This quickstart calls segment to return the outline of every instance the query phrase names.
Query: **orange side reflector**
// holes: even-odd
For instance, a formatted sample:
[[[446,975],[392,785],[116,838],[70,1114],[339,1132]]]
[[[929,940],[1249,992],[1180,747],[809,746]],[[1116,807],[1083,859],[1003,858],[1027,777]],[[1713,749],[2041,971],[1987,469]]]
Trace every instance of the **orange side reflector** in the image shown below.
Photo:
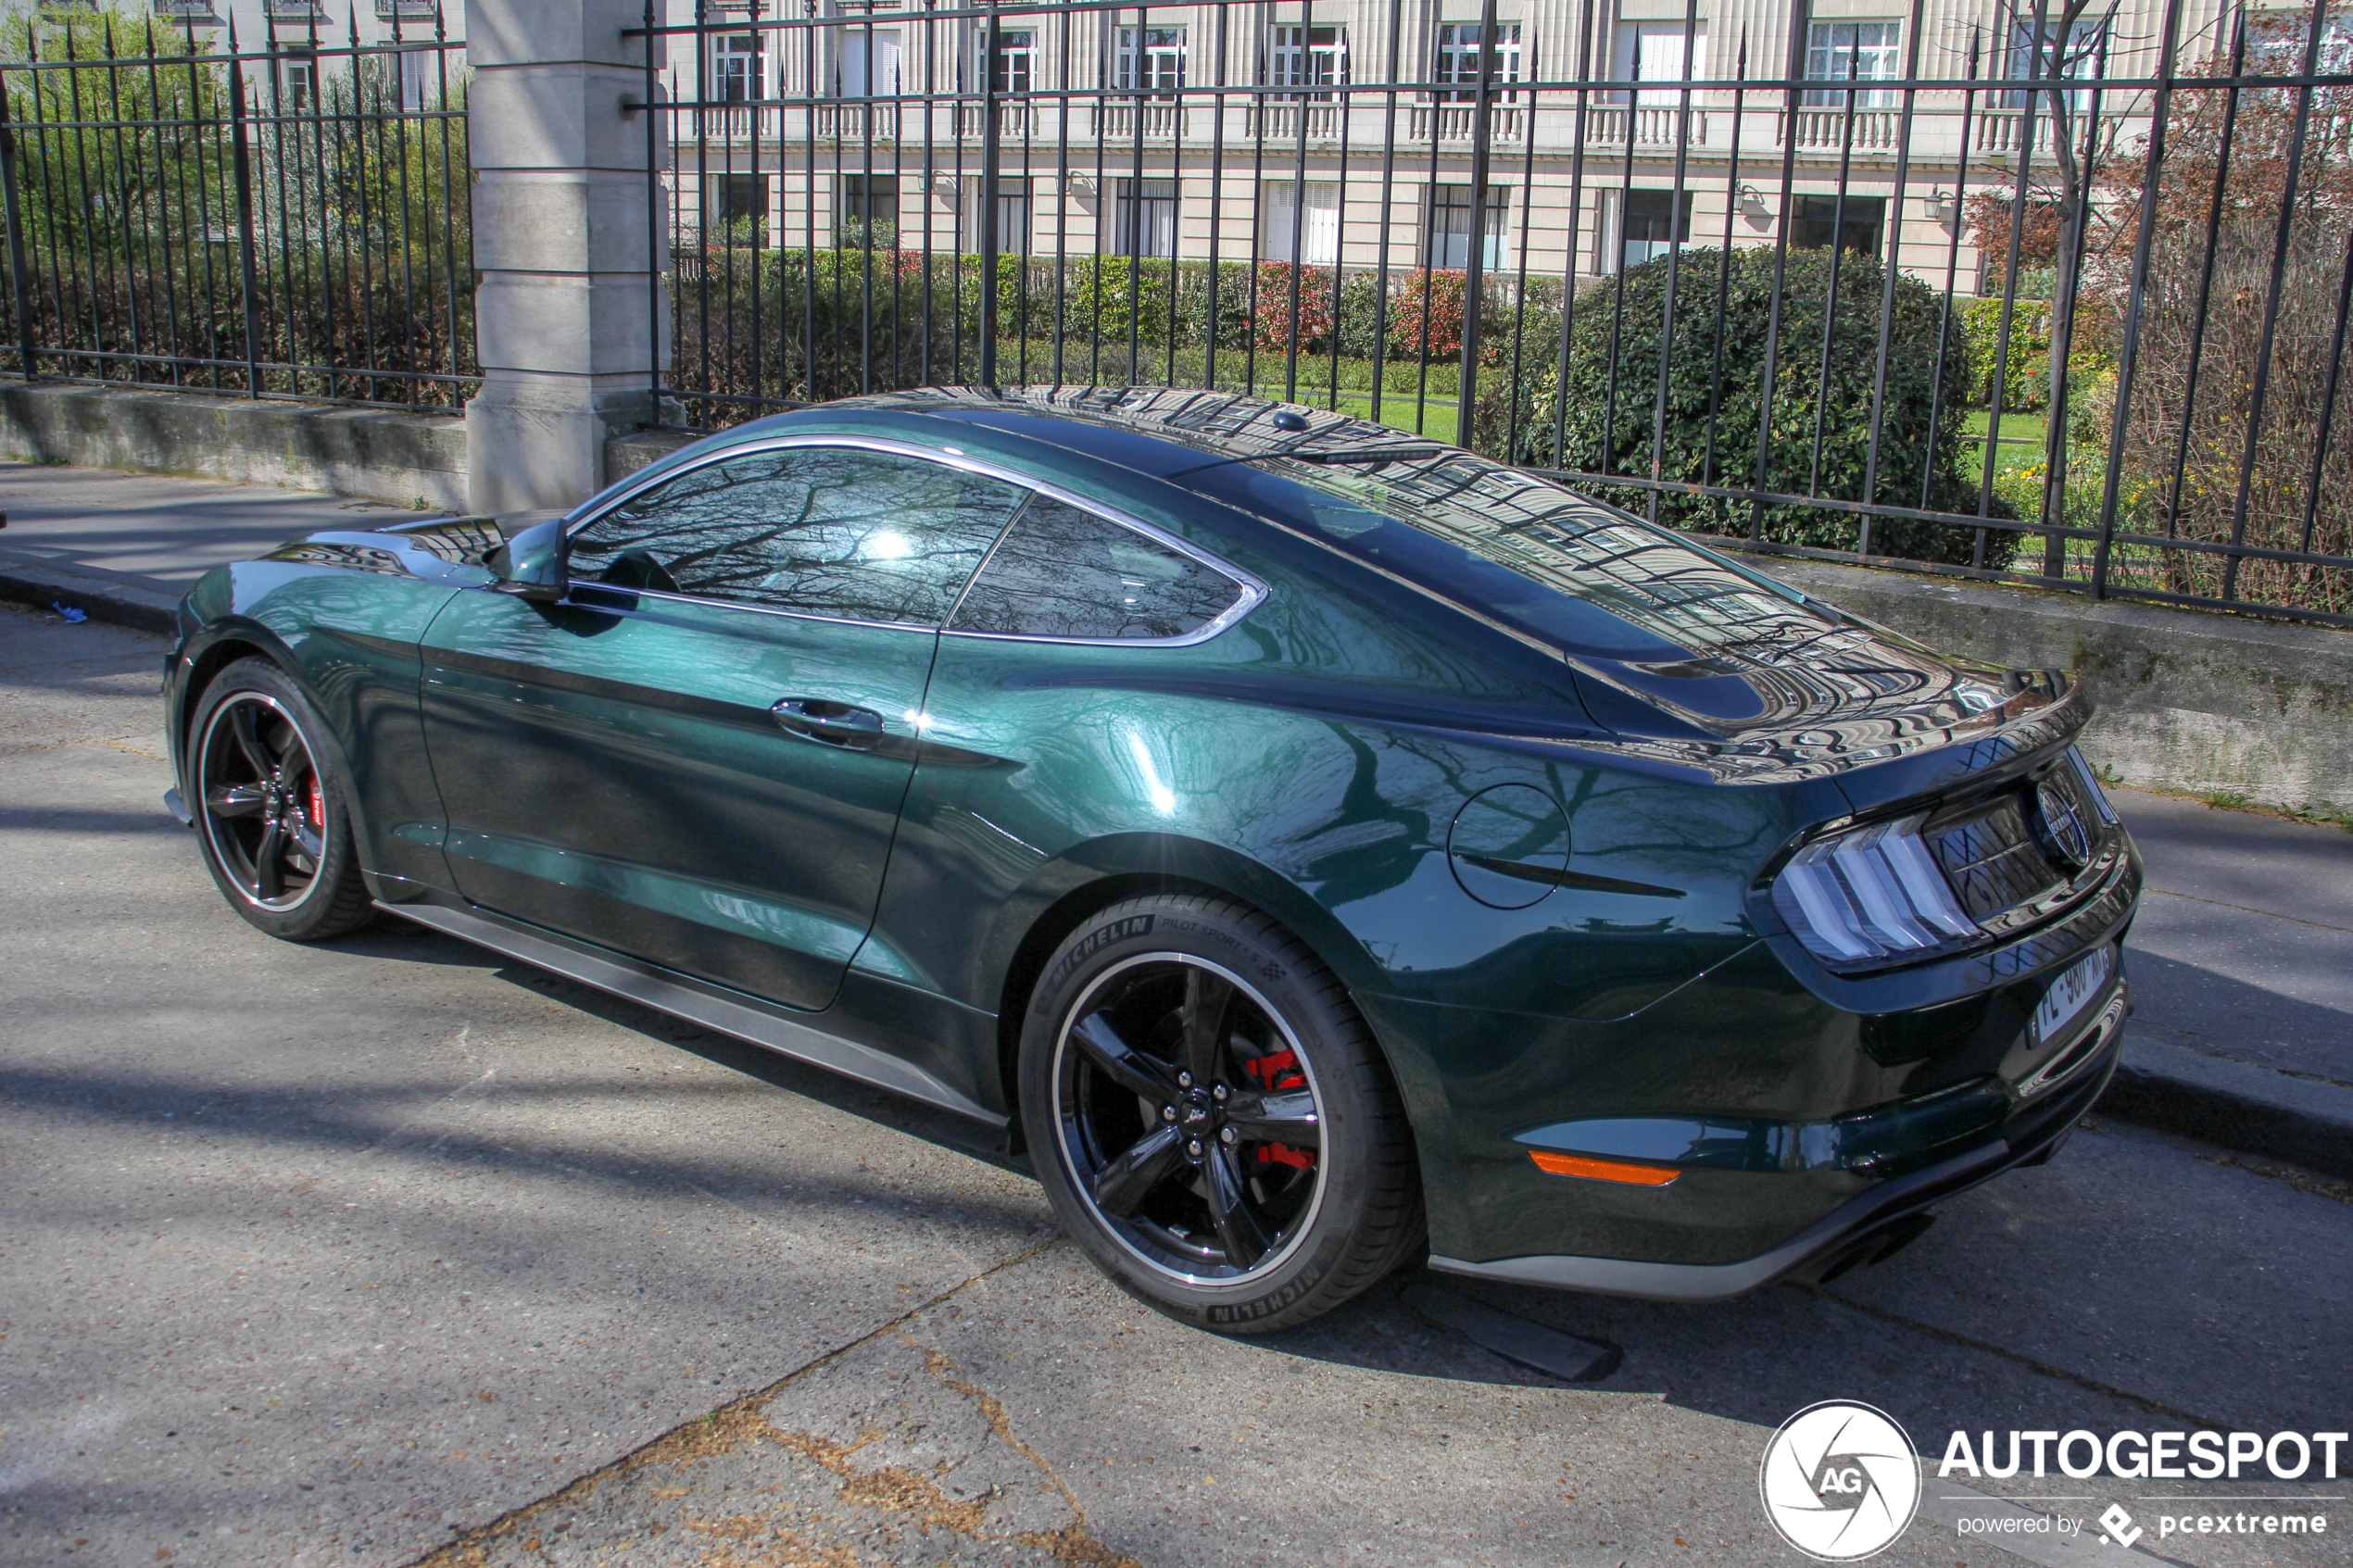
[[[1662,1167],[1592,1157],[1531,1149],[1530,1158],[1539,1168],[1551,1173],[1648,1186],[1662,1186],[1672,1184],[1680,1173],[1677,1168]]]

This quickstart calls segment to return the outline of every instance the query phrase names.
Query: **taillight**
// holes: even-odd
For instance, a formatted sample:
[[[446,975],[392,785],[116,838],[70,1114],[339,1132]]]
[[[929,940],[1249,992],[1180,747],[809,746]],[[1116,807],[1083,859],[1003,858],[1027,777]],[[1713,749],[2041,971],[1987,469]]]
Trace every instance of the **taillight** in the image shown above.
[[[1775,907],[1803,945],[1818,957],[1835,963],[1850,964],[1926,952],[1983,934],[1965,911],[1919,834],[1927,812],[1830,835],[1806,846],[1781,870],[1771,889]]]

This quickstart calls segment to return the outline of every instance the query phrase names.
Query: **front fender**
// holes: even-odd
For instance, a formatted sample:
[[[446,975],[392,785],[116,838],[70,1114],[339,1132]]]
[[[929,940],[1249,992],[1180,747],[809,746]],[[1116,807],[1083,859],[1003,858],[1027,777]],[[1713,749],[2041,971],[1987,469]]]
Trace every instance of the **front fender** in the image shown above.
[[[193,759],[186,755],[187,722],[213,674],[246,654],[268,658],[295,680],[325,723],[324,743],[346,784],[346,803],[363,868],[380,897],[452,886],[439,846],[447,823],[427,762],[416,702],[421,671],[416,643],[457,588],[407,575],[352,570],[318,561],[271,559],[216,567],[182,601],[183,634],[165,693],[174,767],[184,797],[194,801]]]

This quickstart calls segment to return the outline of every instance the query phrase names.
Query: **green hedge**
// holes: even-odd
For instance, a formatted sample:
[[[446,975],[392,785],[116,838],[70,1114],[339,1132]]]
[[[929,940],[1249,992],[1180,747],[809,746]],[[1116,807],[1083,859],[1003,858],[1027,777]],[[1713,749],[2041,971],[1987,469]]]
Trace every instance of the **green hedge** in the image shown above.
[[[1671,268],[1664,257],[1579,294],[1568,343],[1566,396],[1558,370],[1529,345],[1514,426],[1508,377],[1481,382],[1481,445],[1524,464],[1600,473],[1650,474],[1659,403],[1660,342]],[[1883,276],[1875,260],[1848,254],[1838,260],[1837,304],[1825,370],[1824,332],[1831,288],[1831,251],[1786,252],[1764,488],[1774,492],[1861,500],[1869,459]],[[1743,488],[1755,483],[1762,389],[1772,321],[1776,251],[1767,247],[1685,250],[1679,262],[1658,478]],[[1960,467],[1961,431],[1970,370],[1962,328],[1927,285],[1900,274],[1895,282],[1874,499],[1933,510],[1975,511],[1976,495]],[[1975,528],[1882,518],[1872,524],[1872,553],[1955,563],[1971,559]],[[1859,518],[1831,509],[1786,505],[1765,509],[1764,536],[1774,541],[1844,549],[1859,546]],[[1660,493],[1660,520],[1706,533],[1747,533],[1753,508],[1743,500]],[[1649,507],[1649,491],[1596,485],[1596,494],[1638,512]],[[1988,565],[2006,563],[2016,535],[1994,532],[1988,536]]]
[[[1327,384],[1337,355],[1344,388],[1369,387],[1377,345],[1387,388],[1453,396],[1459,353],[1462,273],[1391,273],[1385,295],[1378,275],[1283,264],[1080,256],[1063,261],[1000,256],[994,279],[1000,376],[1011,376],[1009,345],[1035,345],[1061,338],[1066,375],[1106,377],[1205,362],[1214,346],[1218,382],[1280,387],[1295,361],[1302,390]],[[676,257],[671,280],[678,384],[706,393],[812,398],[977,376],[984,286],[980,257],[879,248],[774,249],[717,245]],[[1492,290],[1483,307],[1485,362],[1500,364],[1519,333],[1530,342],[1557,342],[1559,285],[1531,279],[1523,303],[1510,307]],[[724,416],[726,405],[715,402],[696,418]]]
[[[2050,305],[2045,299],[2020,298],[2012,307],[2007,359],[2002,362],[2006,392],[2001,406],[2005,411],[2038,411],[2049,403]],[[1996,296],[1960,302],[1957,310],[1962,325],[1969,370],[1968,397],[1972,408],[1986,408],[1993,405],[1994,372],[2001,346],[2001,325],[2004,301]]]

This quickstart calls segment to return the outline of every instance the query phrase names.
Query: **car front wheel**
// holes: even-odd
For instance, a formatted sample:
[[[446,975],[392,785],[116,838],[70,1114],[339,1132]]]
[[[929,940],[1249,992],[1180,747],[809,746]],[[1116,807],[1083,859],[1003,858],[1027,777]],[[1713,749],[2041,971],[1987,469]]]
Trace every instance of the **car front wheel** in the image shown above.
[[[248,657],[224,668],[204,692],[191,724],[189,756],[195,788],[195,813],[208,868],[232,907],[258,929],[280,938],[307,942],[343,935],[366,924],[375,912],[361,877],[341,786],[324,743],[324,724],[295,683],[269,660]]]
[[[1162,1312],[1222,1333],[1263,1333],[1311,1320],[1372,1286],[1422,1241],[1422,1195],[1406,1120],[1385,1062],[1340,983],[1310,951],[1261,913],[1222,898],[1179,895],[1130,899],[1090,916],[1058,947],[1029,1002],[1021,1046],[1020,1085],[1025,1127],[1036,1169],[1066,1229],[1114,1281]]]

